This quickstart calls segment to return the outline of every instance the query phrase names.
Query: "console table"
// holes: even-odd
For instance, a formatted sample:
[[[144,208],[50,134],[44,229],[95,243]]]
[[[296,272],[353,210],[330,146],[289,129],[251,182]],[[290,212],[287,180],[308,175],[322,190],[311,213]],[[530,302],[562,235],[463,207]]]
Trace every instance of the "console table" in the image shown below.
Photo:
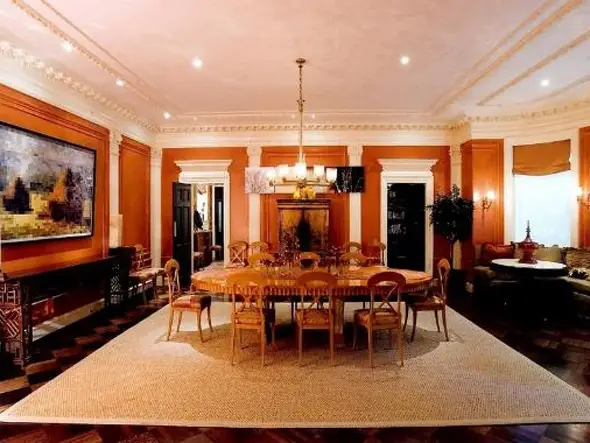
[[[33,326],[103,298],[106,306],[111,305],[111,286],[118,277],[115,264],[119,258],[110,256],[90,258],[7,274],[0,286],[0,339],[5,349],[14,355],[14,363],[23,366],[29,361],[32,355],[32,332]]]

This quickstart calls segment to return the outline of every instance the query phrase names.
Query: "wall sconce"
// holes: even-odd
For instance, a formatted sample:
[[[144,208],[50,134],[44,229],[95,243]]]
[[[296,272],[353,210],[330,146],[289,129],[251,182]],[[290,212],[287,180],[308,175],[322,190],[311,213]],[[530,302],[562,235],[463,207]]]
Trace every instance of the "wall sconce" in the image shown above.
[[[473,200],[476,205],[481,201],[481,205],[482,211],[486,211],[490,209],[496,196],[494,191],[488,190],[485,196],[481,196],[476,190],[473,195]]]
[[[587,208],[590,207],[590,193],[584,193],[584,191],[582,187],[578,187],[576,193],[576,198],[578,202],[578,203]]]

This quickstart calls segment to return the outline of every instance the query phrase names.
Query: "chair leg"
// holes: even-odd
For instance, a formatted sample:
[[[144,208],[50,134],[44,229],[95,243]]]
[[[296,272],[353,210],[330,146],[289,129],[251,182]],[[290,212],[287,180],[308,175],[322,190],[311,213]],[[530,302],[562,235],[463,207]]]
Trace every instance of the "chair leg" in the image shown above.
[[[183,311],[179,311],[179,316],[178,318],[176,332],[179,332],[180,327],[182,319],[183,313]]]
[[[169,340],[172,328],[174,317],[174,311],[171,307],[169,310],[168,322],[168,326],[167,341]]]
[[[240,349],[244,349],[243,345],[243,341],[242,330],[241,328],[238,332],[238,346]]]
[[[413,309],[413,326],[412,330],[411,341],[413,341],[415,336],[417,320],[417,310],[415,309]]]
[[[234,360],[235,346],[236,328],[235,324],[232,324],[231,341],[231,364],[234,365]]]
[[[404,320],[403,331],[405,331],[406,330],[407,322],[409,314],[409,305],[406,301],[405,306],[405,316]]]
[[[263,323],[261,326],[261,332],[260,336],[261,342],[261,362],[263,368],[265,365],[265,357],[266,339],[265,326]]]
[[[301,324],[300,326],[299,322],[297,325],[298,329],[298,334],[299,344],[298,342],[299,348],[299,364],[300,366],[302,362],[303,346],[303,329]]]
[[[393,329],[390,329],[389,332],[389,348],[390,350],[393,349]]]
[[[357,350],[358,331],[358,326],[355,317],[353,324],[353,346],[352,344],[353,350]]]
[[[446,340],[449,341],[448,331],[446,315],[446,309],[445,307],[442,311],[442,316],[443,326],[445,334]]]
[[[403,333],[401,329],[401,328],[398,327],[397,335],[398,343],[398,350],[400,357],[400,363],[403,368],[404,365],[404,349],[403,336],[402,338]]]
[[[146,305],[148,304],[147,300],[146,289],[146,284],[145,280],[142,284],[142,295],[144,300],[144,304]]]
[[[435,309],[434,314],[436,321],[437,331],[440,332],[441,332],[439,322],[438,311],[436,310]]]
[[[202,311],[199,309],[197,312],[197,317],[198,329],[201,342],[204,342],[203,337],[201,321]]]
[[[211,332],[213,332],[211,317],[211,308],[210,304],[207,308],[208,321],[209,327]]]
[[[370,367],[372,368],[374,367],[373,362],[373,332],[372,328],[367,328],[368,334],[368,347],[369,355]]]
[[[271,342],[272,348],[276,350],[275,334],[276,330],[276,325],[277,324],[273,323],[271,325]]]
[[[330,338],[329,336],[330,342],[330,360],[332,365],[334,362],[334,352],[335,354],[334,347],[335,349],[334,342],[335,342],[334,335],[334,325],[333,318],[330,324],[330,331],[329,329]]]

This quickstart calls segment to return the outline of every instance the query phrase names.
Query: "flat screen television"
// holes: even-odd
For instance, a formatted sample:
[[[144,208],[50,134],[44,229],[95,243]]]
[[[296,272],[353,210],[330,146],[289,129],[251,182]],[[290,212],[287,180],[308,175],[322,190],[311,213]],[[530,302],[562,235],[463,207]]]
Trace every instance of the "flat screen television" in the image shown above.
[[[340,193],[357,193],[364,192],[365,186],[364,167],[360,166],[353,166],[351,167],[337,167],[337,176],[335,184],[336,191]]]
[[[92,236],[93,230],[96,164],[96,151],[6,124],[0,123],[0,216],[2,244],[18,243],[54,239]]]

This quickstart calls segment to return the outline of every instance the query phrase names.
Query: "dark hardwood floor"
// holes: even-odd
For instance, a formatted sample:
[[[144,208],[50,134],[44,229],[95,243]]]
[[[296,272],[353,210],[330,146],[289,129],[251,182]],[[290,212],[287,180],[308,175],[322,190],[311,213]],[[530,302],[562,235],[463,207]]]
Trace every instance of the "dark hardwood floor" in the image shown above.
[[[378,443],[394,442],[497,443],[513,442],[526,443],[579,443],[590,442],[590,425],[581,424],[474,427],[375,429],[279,429],[275,430],[165,427],[51,425],[26,424],[22,425],[0,425],[0,441],[36,443],[47,442],[52,443],[65,442],[88,443],[100,442],[217,443],[244,442],[277,443],[332,442],[336,443],[355,442]],[[0,383],[0,411],[5,409],[45,383],[120,333],[160,308],[163,304],[152,302],[147,306],[133,306],[113,312],[104,311],[61,330],[37,342],[34,362],[23,371],[13,367],[5,356],[0,366],[3,371]],[[475,309],[470,295],[452,301],[452,307],[506,343],[586,394],[590,396],[590,325],[573,322],[564,326],[545,325],[522,327],[518,321],[512,320],[502,312],[485,309]]]

